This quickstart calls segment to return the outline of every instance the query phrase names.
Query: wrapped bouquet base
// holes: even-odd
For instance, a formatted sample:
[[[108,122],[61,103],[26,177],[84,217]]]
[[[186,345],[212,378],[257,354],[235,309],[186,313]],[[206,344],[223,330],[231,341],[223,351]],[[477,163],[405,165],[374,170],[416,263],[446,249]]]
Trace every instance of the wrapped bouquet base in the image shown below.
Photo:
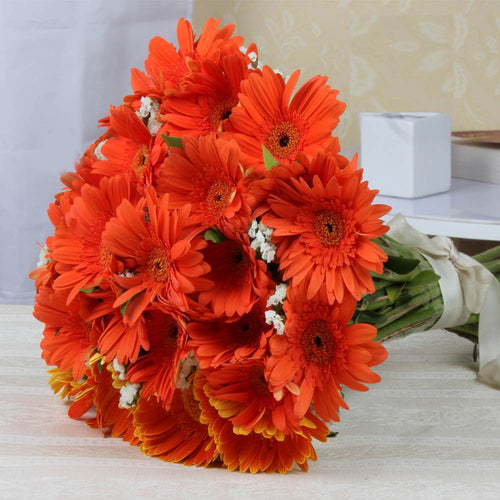
[[[472,257],[458,252],[450,238],[440,236],[429,238],[409,225],[401,215],[396,215],[389,224],[391,228],[387,236],[382,237],[379,243],[389,256],[383,275],[375,276],[376,292],[365,296],[358,305],[357,320],[363,320],[378,327],[378,340],[383,341],[401,335],[441,328],[446,329],[472,341],[478,349],[474,351],[479,360],[479,375],[481,379],[500,388],[500,283],[500,247],[495,247]]]

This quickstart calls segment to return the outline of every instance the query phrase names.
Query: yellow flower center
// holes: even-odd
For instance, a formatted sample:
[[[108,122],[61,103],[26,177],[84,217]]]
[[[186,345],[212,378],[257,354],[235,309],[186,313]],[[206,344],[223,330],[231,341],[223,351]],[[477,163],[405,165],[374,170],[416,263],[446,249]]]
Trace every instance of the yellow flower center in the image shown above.
[[[341,214],[332,210],[323,210],[316,212],[314,220],[314,230],[323,245],[328,246],[337,246],[342,238],[344,233],[344,223]]]
[[[170,261],[167,251],[163,248],[157,248],[152,249],[149,255],[146,264],[146,269],[148,274],[151,279],[157,282],[163,282],[167,281],[169,277]]]

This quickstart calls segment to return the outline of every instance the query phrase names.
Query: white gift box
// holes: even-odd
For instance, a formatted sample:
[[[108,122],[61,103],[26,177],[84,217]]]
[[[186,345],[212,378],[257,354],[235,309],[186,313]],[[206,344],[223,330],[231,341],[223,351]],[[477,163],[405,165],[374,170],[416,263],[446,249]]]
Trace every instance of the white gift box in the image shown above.
[[[450,187],[451,177],[451,125],[449,116],[442,113],[360,113],[361,145],[361,166],[364,170],[364,176],[370,183],[370,187],[378,189],[382,195],[406,198],[415,198],[448,191]]]

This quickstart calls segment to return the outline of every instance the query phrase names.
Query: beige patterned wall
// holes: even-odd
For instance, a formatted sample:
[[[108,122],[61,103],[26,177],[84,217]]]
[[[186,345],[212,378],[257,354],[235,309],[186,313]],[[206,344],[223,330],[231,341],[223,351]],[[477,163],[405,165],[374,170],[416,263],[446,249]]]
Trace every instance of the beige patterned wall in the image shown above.
[[[328,74],[332,85],[341,91],[341,97],[348,105],[339,132],[344,148],[355,147],[359,142],[357,113],[363,111],[438,111],[451,113],[454,129],[500,128],[500,0],[266,0],[195,0],[194,23],[198,33],[207,17],[222,18],[224,23],[236,23],[238,33],[259,45],[261,61],[289,75],[296,68],[303,68],[301,81],[317,73]]]

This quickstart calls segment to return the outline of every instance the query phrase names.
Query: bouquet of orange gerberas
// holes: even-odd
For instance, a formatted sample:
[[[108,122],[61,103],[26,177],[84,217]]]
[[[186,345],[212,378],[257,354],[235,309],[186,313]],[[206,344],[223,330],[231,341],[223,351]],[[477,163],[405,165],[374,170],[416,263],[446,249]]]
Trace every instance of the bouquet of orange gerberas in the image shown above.
[[[85,153],[73,172],[61,176],[65,187],[47,211],[56,231],[47,241],[39,267],[32,273],[38,290],[34,315],[45,324],[41,346],[46,363],[52,366],[50,383],[55,393],[70,399],[69,417],[86,419],[89,425],[140,446],[145,453],[168,461],[201,466],[220,462],[230,470],[286,472],[295,464],[307,471],[307,459],[317,459],[311,440],[327,440],[327,422],[339,420],[339,408],[348,408],[341,391],[343,386],[362,391],[380,379],[371,369],[386,358],[386,350],[375,341],[376,327],[351,321],[361,296],[375,291],[371,272],[382,273],[386,254],[372,240],[387,232],[380,218],[390,207],[372,204],[377,191],[370,190],[355,162],[341,156],[338,140],[331,136],[345,107],[323,76],[313,77],[292,95],[299,79],[299,70],[285,80],[277,71],[256,65],[257,47],[242,48],[243,38],[233,36],[234,28],[210,19],[197,39],[189,22],[181,19],[178,26],[178,49],[160,37],[153,38],[144,71],[132,70],[133,93],[100,122],[107,130]]]

